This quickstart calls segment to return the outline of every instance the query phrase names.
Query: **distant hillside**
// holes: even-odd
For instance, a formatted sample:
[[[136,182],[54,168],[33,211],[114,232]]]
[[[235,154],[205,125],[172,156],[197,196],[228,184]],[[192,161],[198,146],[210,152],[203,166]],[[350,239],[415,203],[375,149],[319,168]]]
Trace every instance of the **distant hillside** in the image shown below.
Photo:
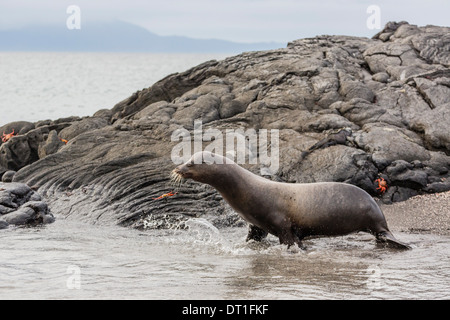
[[[222,52],[229,53],[274,49],[287,46],[286,44],[273,42],[261,43],[238,43],[229,41],[213,39],[195,39],[179,36],[159,36],[141,27],[120,21],[105,23],[84,23],[79,30],[68,30],[64,23],[60,26],[37,26],[20,29],[0,31],[0,51],[101,51],[124,52],[183,52],[187,53],[200,52],[205,53]]]

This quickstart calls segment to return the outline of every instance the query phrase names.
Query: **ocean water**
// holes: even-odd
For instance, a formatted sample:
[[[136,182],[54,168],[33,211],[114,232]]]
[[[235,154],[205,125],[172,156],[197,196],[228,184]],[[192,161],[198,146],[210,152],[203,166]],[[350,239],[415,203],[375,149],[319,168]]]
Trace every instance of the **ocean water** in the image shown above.
[[[364,234],[356,234],[343,237],[317,239],[305,241],[306,250],[279,245],[277,239],[270,237],[263,243],[245,243],[246,228],[233,228],[217,229],[205,219],[188,220],[189,230],[164,230],[142,231],[112,226],[87,225],[72,219],[57,216],[54,224],[33,228],[11,228],[0,231],[0,299],[178,299],[182,300],[213,299],[259,299],[263,300],[282,299],[450,299],[450,238],[441,236],[421,234],[395,233],[399,238],[412,244],[415,249],[407,251],[398,251],[377,246],[372,236]]]
[[[156,82],[171,73],[184,71],[201,63],[212,59],[219,60],[225,58],[228,54],[160,54],[138,53],[73,53],[51,52],[0,52],[0,126],[10,122],[22,120],[34,122],[39,120],[54,119],[71,116],[89,116],[101,109],[112,107],[138,90],[149,87]]]
[[[431,234],[395,233],[398,238],[413,245],[413,250],[398,251],[377,246],[373,237],[366,234],[356,234],[342,237],[305,240],[306,250],[279,245],[278,240],[272,237],[261,243],[245,242],[246,227],[217,229],[206,219],[193,219],[187,222],[188,230],[136,230],[115,226],[93,225],[77,221],[76,217],[60,215],[53,224],[37,227],[11,227],[0,232],[0,300],[7,299],[450,299],[450,237]],[[227,55],[194,55],[67,53],[0,53],[0,125],[17,120],[35,121],[76,115],[80,116],[91,115],[101,108],[110,108],[137,90],[147,87],[168,74],[185,70],[209,59],[222,59]]]

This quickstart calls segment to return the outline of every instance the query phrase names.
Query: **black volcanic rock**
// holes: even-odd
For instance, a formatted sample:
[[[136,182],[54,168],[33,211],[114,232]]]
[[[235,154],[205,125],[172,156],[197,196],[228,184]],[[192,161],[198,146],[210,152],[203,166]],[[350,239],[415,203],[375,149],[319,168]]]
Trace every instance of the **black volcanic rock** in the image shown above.
[[[321,36],[293,41],[286,48],[268,51],[248,52],[220,61],[209,61],[187,71],[168,76],[149,88],[137,92],[109,110],[103,110],[91,118],[44,122],[31,131],[13,138],[0,147],[0,166],[17,171],[13,180],[36,186],[47,199],[53,212],[74,216],[91,221],[154,228],[183,226],[182,221],[190,217],[208,216],[219,224],[236,223],[235,216],[216,191],[208,186],[192,182],[183,184],[176,195],[167,200],[153,200],[158,196],[175,188],[169,183],[169,173],[175,167],[170,158],[172,148],[179,142],[170,140],[175,129],[194,129],[194,120],[202,118],[204,130],[211,128],[224,132],[228,129],[279,129],[280,168],[269,178],[287,182],[341,181],[357,185],[386,202],[400,201],[417,194],[450,190],[450,136],[448,128],[450,121],[450,28],[433,26],[418,27],[404,23],[391,23],[372,39],[344,36]],[[55,140],[53,129],[60,138],[70,137],[69,143],[38,161],[38,149],[51,137]],[[376,182],[379,177],[388,182],[387,192],[381,193]],[[260,174],[261,164],[244,166]]]
[[[42,200],[41,196],[35,191],[25,184],[21,183],[4,183],[0,182],[0,229],[6,228],[10,225],[21,226],[26,225],[30,225],[32,226],[40,224],[52,223],[54,218],[46,202]]]

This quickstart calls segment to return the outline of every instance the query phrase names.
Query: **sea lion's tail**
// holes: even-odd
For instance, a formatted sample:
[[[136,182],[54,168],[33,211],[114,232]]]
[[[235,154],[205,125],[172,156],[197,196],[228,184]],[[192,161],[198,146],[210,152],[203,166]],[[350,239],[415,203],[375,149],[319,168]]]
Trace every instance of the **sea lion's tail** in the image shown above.
[[[409,245],[396,239],[391,232],[387,231],[383,231],[376,234],[376,238],[381,242],[385,243],[394,248],[406,250],[408,249],[412,249],[413,248]]]

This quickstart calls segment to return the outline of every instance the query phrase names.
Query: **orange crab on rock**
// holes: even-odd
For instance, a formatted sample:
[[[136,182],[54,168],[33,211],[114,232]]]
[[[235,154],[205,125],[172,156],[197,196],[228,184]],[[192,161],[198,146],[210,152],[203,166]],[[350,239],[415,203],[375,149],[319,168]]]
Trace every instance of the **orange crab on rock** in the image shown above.
[[[388,187],[387,182],[382,178],[380,178],[374,181],[378,183],[378,187],[376,189],[377,191],[378,189],[381,194],[382,194],[386,191]]]
[[[169,197],[176,195],[179,192],[172,193],[174,192],[170,192],[165,194],[164,194],[156,198],[153,198],[153,200],[158,200]]]
[[[17,135],[17,132],[15,135],[14,130],[14,128],[11,133],[7,134],[6,135],[4,131],[2,137],[2,142],[4,143],[11,139],[12,137]]]

